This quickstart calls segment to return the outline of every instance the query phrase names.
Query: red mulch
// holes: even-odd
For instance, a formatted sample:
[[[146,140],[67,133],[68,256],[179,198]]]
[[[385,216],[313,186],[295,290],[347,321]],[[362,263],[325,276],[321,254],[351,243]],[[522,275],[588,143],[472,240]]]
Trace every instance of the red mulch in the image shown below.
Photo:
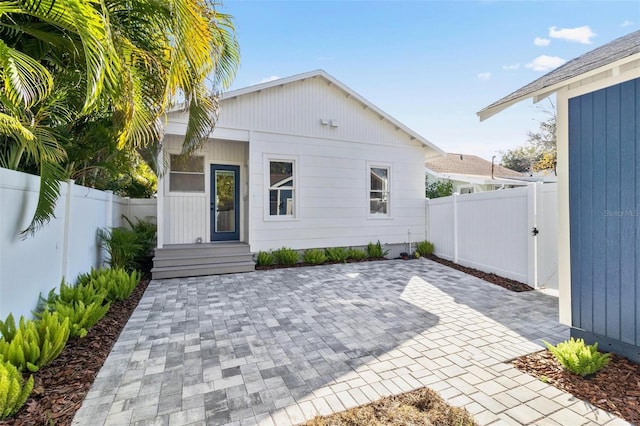
[[[512,291],[517,292],[531,291],[533,288],[525,284],[518,281],[502,277],[492,273],[488,273],[475,269],[459,265],[455,263],[438,257],[434,255],[430,255],[426,257],[431,260],[474,276]]]
[[[515,367],[575,396],[590,403],[595,406],[612,413],[634,424],[640,424],[640,365],[632,362],[625,358],[612,354],[611,359],[608,365],[591,377],[585,378],[567,371],[559,364],[548,350],[544,350],[515,359],[512,363]]]
[[[35,383],[33,392],[21,410],[11,419],[0,421],[0,425],[35,425],[54,424],[58,426],[70,425],[76,412],[80,407],[96,376],[125,325],[144,293],[149,283],[149,279],[143,279],[136,288],[128,300],[112,304],[108,312],[88,333],[84,338],[71,338],[57,359],[34,374]]]

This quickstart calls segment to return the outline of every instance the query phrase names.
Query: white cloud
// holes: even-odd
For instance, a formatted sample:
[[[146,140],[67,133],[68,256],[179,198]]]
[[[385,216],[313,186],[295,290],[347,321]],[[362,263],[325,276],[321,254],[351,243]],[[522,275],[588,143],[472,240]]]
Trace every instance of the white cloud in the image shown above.
[[[629,20],[625,20],[619,25],[624,28],[625,27],[633,26],[634,22]]]
[[[556,56],[541,55],[537,57],[531,62],[526,65],[526,67],[535,71],[548,71],[552,69],[556,68],[566,62],[566,60]]]
[[[537,46],[542,46],[540,47],[547,46],[550,44],[551,40],[545,38],[537,37],[534,40],[534,44]]]
[[[573,28],[565,28],[559,29],[554,26],[549,28],[549,37],[561,39],[572,42],[576,42],[584,44],[592,44],[591,38],[595,37],[597,34],[593,32],[589,26],[585,26]]]
[[[491,77],[491,73],[489,72],[485,72],[477,74],[477,78],[484,81],[489,80]]]
[[[508,71],[514,71],[520,68],[520,63],[514,63],[516,64],[512,64],[504,65],[502,66],[503,70]]]
[[[281,77],[274,75],[264,78],[258,82],[258,84],[265,83],[280,79]]]

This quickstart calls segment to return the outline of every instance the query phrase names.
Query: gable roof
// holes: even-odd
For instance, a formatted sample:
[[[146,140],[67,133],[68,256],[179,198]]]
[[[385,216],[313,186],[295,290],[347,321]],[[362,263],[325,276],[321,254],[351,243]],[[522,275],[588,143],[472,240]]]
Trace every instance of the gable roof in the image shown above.
[[[429,161],[425,163],[427,168],[437,173],[452,174],[458,174],[491,177],[492,163],[484,159],[474,155],[470,155],[453,153],[447,153],[445,157]],[[523,175],[515,171],[499,165],[495,163],[493,175],[496,178],[506,178],[521,179]]]
[[[416,132],[411,129],[388,114],[335,78],[323,70],[316,70],[287,77],[234,90],[224,93],[220,96],[220,100],[230,99],[252,93],[259,92],[291,83],[313,78],[321,78],[325,80],[330,84],[342,90],[348,98],[352,98],[359,102],[363,107],[369,109],[394,126],[397,130],[401,130],[409,136],[411,140],[416,140],[437,153],[444,156],[444,151]]]
[[[586,53],[570,61],[532,82],[497,101],[477,112],[481,122],[510,106],[527,98],[535,96],[535,102],[545,98],[553,93],[573,79],[588,73],[597,74],[601,68],[607,66],[636,54],[640,55],[640,31],[636,31]]]

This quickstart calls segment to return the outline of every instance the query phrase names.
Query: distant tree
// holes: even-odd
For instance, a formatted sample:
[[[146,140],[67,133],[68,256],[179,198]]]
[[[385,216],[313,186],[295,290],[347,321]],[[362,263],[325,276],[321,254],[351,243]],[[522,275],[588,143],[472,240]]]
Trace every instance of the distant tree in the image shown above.
[[[426,198],[432,199],[437,198],[444,197],[452,195],[453,191],[453,183],[449,180],[443,181],[437,180],[431,183],[429,183],[428,175],[425,178],[425,192]]]
[[[550,100],[549,107],[543,108],[543,112],[547,115],[547,119],[539,123],[539,128],[538,132],[528,131],[526,143],[522,146],[503,152],[503,156],[501,161],[501,165],[519,172],[525,172],[554,169],[557,154],[556,133],[556,109],[554,104]]]

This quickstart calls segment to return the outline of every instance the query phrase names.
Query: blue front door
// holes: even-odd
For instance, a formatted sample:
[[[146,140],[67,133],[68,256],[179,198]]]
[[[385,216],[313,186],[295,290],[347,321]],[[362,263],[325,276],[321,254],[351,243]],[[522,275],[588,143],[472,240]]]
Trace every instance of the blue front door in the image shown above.
[[[217,165],[213,164],[211,167],[211,220],[211,241],[230,241],[239,240],[240,236],[239,228],[240,224],[239,206],[240,166],[222,165]]]

